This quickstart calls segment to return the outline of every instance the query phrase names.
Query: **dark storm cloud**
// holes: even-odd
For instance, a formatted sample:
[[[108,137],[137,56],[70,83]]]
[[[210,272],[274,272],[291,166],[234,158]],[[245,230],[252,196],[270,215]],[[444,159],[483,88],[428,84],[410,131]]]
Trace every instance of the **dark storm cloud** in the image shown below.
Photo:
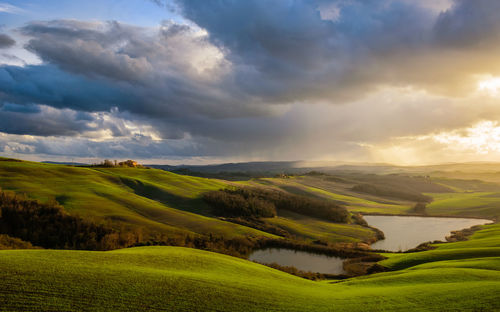
[[[88,81],[104,81],[115,89],[128,90],[124,93],[135,95],[134,104],[126,103],[120,105],[121,109],[143,115],[166,117],[178,115],[195,114],[211,115],[218,117],[254,114],[261,114],[266,108],[246,104],[253,102],[252,95],[242,93],[226,73],[229,65],[223,58],[219,51],[208,42],[206,36],[201,36],[188,26],[166,22],[156,31],[113,22],[107,23],[87,23],[75,21],[54,21],[34,23],[23,28],[21,33],[32,38],[26,47],[45,61],[62,69],[66,73],[85,76]]]
[[[500,1],[482,0],[469,1],[467,0],[456,0],[450,9],[440,14],[435,25],[435,30],[436,40],[439,44],[468,49],[469,48],[486,47],[499,44],[500,38]]]
[[[52,65],[33,65],[24,67],[14,66],[0,66],[0,101],[21,104],[32,104],[34,103],[48,105],[57,108],[69,108],[88,112],[93,111],[108,111],[111,107],[123,105],[130,106],[133,99],[131,95],[119,86],[113,85],[105,81],[93,80],[63,71]]]
[[[16,41],[12,38],[9,36],[5,34],[0,34],[0,49],[10,48],[16,44]]]
[[[9,103],[4,103],[0,108],[0,132],[15,134],[26,134],[42,136],[85,136],[90,137],[98,135],[98,132],[108,130],[115,136],[123,136],[131,134],[120,120],[110,120],[113,118],[107,118],[110,114],[105,117],[103,114],[82,112],[66,109],[56,109],[46,106],[35,105],[35,104],[24,105]]]
[[[322,19],[319,5],[326,1],[199,1],[178,1],[185,16],[209,32],[211,41],[216,45],[230,50],[229,58],[241,70],[236,74],[240,86],[250,93],[256,93],[271,101],[315,100],[329,98],[336,102],[359,96],[389,79],[394,79],[399,71],[405,70],[395,66],[386,68],[383,62],[400,53],[411,53],[412,49],[425,45],[432,23],[433,14],[415,4],[391,1],[333,1],[340,13],[336,20]]]
[[[450,8],[440,11],[425,5],[426,1],[294,0],[213,1],[201,0],[177,1],[180,11],[192,24],[163,23],[158,29],[137,27],[116,22],[88,22],[65,20],[30,23],[19,31],[30,40],[25,47],[43,61],[42,65],[0,67],[0,120],[2,132],[17,134],[76,136],[107,130],[115,137],[133,136],[117,146],[82,140],[78,143],[100,153],[126,153],[127,148],[145,157],[161,154],[176,155],[226,155],[257,150],[265,152],[271,147],[309,141],[321,128],[307,126],[316,119],[304,120],[304,114],[286,113],[286,107],[316,103],[340,104],[360,99],[381,88],[408,86],[442,95],[466,93],[474,84],[475,75],[485,73],[500,74],[499,51],[500,5],[493,1],[476,1],[456,0]],[[334,132],[338,145],[349,146],[348,140],[361,139],[344,129],[357,129],[356,114],[350,114],[350,122],[338,120],[343,129],[337,129],[320,116],[326,130]],[[149,136],[137,137],[122,125],[123,119],[152,126],[165,141],[148,141]],[[106,123],[92,114],[101,112],[112,115],[115,108],[120,114]],[[379,127],[366,138],[380,138],[388,135],[388,129]],[[400,121],[393,130],[405,133],[408,123]],[[40,142],[34,150],[45,153],[52,149]],[[38,105],[55,108],[37,111]],[[181,144],[174,148],[175,139]],[[429,129],[422,120],[422,128]],[[326,135],[322,142],[329,143]]]

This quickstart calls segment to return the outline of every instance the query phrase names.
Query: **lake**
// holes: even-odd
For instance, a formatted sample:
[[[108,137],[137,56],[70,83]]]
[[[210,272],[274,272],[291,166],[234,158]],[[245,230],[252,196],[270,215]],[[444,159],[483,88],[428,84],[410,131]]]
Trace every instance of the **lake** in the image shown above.
[[[408,216],[363,216],[370,226],[377,228],[384,232],[386,238],[371,245],[372,249],[379,249],[391,251],[404,251],[416,247],[423,242],[439,240],[444,241],[446,236],[449,236],[451,231],[464,229],[476,225],[480,225],[490,223],[490,220],[482,219],[459,218],[426,217]]]
[[[327,274],[344,274],[343,266],[342,266],[344,259],[337,257],[333,257],[301,251],[279,248],[266,248],[268,249],[256,250],[249,257],[250,260],[268,264],[272,263],[276,263],[283,266],[293,266],[300,270],[305,271],[317,272]]]
[[[383,231],[386,238],[371,245],[372,249],[381,249],[391,251],[404,251],[415,247],[424,242],[431,241],[440,240],[444,241],[446,236],[450,235],[451,231],[464,229],[476,225],[490,223],[490,220],[482,219],[459,218],[424,217],[412,216],[363,216],[369,225]],[[275,263],[284,266],[293,266],[300,270],[330,274],[345,274],[343,267],[344,258],[334,257],[302,251],[297,251],[289,249],[277,248],[268,248],[254,251],[249,257],[250,260],[268,264]]]

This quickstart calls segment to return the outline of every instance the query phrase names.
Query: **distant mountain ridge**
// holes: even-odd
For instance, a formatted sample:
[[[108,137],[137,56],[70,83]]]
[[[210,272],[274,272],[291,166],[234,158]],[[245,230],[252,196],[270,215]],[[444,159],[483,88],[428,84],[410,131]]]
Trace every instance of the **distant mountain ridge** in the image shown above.
[[[406,166],[397,165],[382,163],[360,163],[338,162],[308,161],[261,161],[255,162],[228,163],[205,165],[163,165],[149,164],[145,166],[170,171],[187,171],[209,174],[225,173],[274,174],[286,173],[295,174],[301,174],[313,171],[318,171],[328,173],[348,172],[352,171],[379,174],[391,174],[395,173],[418,174],[425,174],[435,172],[500,172],[500,163],[487,162],[454,163],[430,165]]]

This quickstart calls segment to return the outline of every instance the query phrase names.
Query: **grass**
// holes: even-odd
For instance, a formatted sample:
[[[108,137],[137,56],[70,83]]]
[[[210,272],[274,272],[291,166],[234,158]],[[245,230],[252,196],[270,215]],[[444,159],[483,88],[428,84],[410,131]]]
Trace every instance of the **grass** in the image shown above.
[[[195,233],[204,234],[211,233],[229,238],[245,236],[277,237],[271,234],[248,227],[220,220],[212,215],[210,209],[201,197],[204,192],[235,186],[234,183],[221,180],[180,175],[158,169],[77,167],[31,162],[0,161],[0,188],[26,194],[32,198],[44,201],[55,198],[68,212],[99,220],[112,220],[116,223],[124,223],[166,233]],[[365,240],[375,234],[371,230],[354,225],[338,224],[294,215],[293,218],[269,220],[273,224],[281,224],[288,229],[299,229],[292,232],[300,239],[311,240],[323,239],[332,242],[348,242]],[[322,231],[329,230],[327,235]]]
[[[179,175],[156,169],[116,168],[111,169],[89,168],[27,162],[15,162],[1,161],[0,166],[0,188],[26,194],[30,197],[43,201],[56,198],[70,213],[100,220],[104,218],[169,233],[179,232],[212,233],[232,237],[241,235],[268,236],[272,235],[250,228],[220,220],[207,216],[208,208],[200,198],[203,192],[217,189],[227,186],[223,181]]]
[[[496,217],[500,217],[500,193],[496,192],[459,192],[455,193],[427,194],[433,197],[434,201],[427,205],[426,212],[431,215],[441,215],[475,217],[491,218]]]
[[[127,311],[150,310],[181,311],[480,311],[500,311],[500,224],[484,225],[468,241],[434,245],[437,249],[415,253],[386,253],[387,259],[379,262],[393,271],[333,282],[329,281],[315,282],[303,279],[245,260],[200,250],[176,247],[142,247],[103,252],[55,250],[0,250],[0,311]],[[94,218],[108,218],[167,231],[213,232],[228,236],[247,235],[268,235],[259,231],[213,218],[199,196],[204,192],[231,185],[224,181],[184,176],[153,169],[101,168],[83,168],[25,162],[1,161],[0,166],[0,187],[27,194],[43,201],[54,197],[71,212]],[[455,183],[456,193],[432,194],[435,199],[428,207],[429,214],[497,216],[499,193],[477,189],[482,183]],[[354,225],[336,224],[288,212],[279,212],[279,217],[266,220],[302,238],[352,242],[365,239],[371,235],[370,230]],[[383,213],[403,211],[408,208],[404,202],[388,203],[373,197],[357,196],[344,189],[326,185],[310,185],[311,181],[266,179],[266,187],[279,187],[289,191],[301,192],[348,203],[351,210],[357,207]],[[263,185],[255,181],[248,181],[252,185]]]
[[[407,214],[414,204],[409,202],[398,200],[383,198],[370,195],[355,193],[338,183],[334,183],[322,180],[321,178],[307,177],[296,177],[291,179],[271,178],[261,178],[243,182],[246,185],[263,185],[268,187],[272,186],[292,193],[323,198],[335,201],[345,206],[349,211],[358,212],[380,214]]]
[[[429,251],[414,253],[390,254],[385,254],[390,258],[379,263],[392,269],[402,269],[425,263],[437,262],[453,260],[480,259],[492,259],[496,257],[500,257],[500,224],[481,225],[481,230],[475,233],[466,241],[441,244],[434,244],[437,248]],[[500,265],[497,269],[500,270]]]
[[[256,179],[244,182],[248,185],[260,185],[277,188],[294,193],[330,199],[343,204],[349,211],[370,214],[391,214],[395,215],[416,214],[411,210],[416,203],[391,198],[387,198],[364,194],[356,193],[350,190],[350,185],[328,181],[319,177],[295,177],[291,179],[274,178]],[[427,193],[423,194],[433,197],[433,201],[427,205],[426,211],[427,215],[488,218],[500,218],[500,185],[494,183],[477,180],[465,180],[445,178],[433,178],[434,183],[441,184],[454,190],[454,193]]]
[[[79,310],[100,311],[164,310],[171,311],[399,311],[403,309],[417,311],[493,311],[500,308],[498,297],[500,283],[499,258],[477,259],[467,262],[433,263],[400,271],[377,274],[335,283],[309,281],[245,260],[198,250],[176,247],[143,247],[106,252],[38,250],[18,250],[0,251],[0,279],[0,310],[75,311]]]
[[[267,222],[278,226],[286,230],[291,234],[310,240],[315,240],[319,239],[324,241],[337,242],[354,242],[367,241],[374,237],[374,232],[368,228],[357,225],[347,224],[341,224],[324,221],[314,218],[308,217],[291,212],[285,211],[280,211],[277,216],[279,217],[266,219]]]

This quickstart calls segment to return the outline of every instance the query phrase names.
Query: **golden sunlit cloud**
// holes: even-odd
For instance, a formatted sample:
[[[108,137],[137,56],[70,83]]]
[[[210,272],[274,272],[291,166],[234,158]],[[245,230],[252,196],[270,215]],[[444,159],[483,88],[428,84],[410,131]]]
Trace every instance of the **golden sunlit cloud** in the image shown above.
[[[404,136],[392,138],[390,142],[385,144],[365,146],[370,152],[373,158],[379,161],[404,165],[413,165],[452,162],[476,161],[480,160],[485,161],[497,161],[500,157],[500,123],[496,121],[483,120],[468,127],[416,136]]]
[[[443,132],[431,137],[436,141],[445,144],[452,149],[474,151],[478,154],[487,154],[491,152],[500,152],[500,127],[497,121],[482,121],[469,128],[454,130],[450,132]]]
[[[478,90],[486,93],[492,96],[499,96],[500,94],[500,77],[491,77],[491,76],[487,78],[479,81],[478,86]]]

